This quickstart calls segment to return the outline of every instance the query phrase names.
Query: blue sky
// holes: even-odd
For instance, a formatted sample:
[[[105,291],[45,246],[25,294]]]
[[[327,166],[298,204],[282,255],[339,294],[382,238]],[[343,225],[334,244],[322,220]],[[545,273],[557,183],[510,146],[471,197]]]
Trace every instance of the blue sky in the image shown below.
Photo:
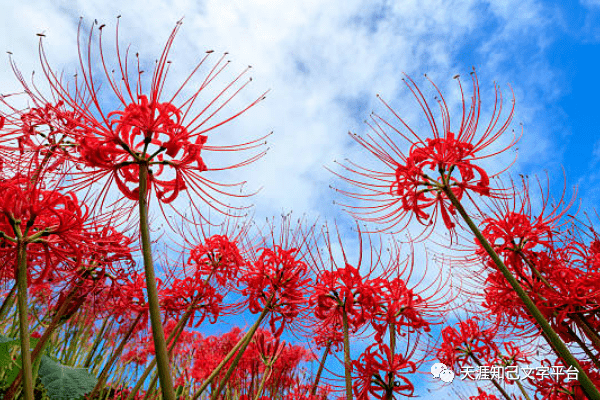
[[[509,83],[514,90],[516,101],[514,129],[523,123],[523,135],[513,172],[531,175],[548,173],[554,194],[560,196],[565,168],[567,187],[578,185],[583,208],[590,210],[600,202],[600,121],[598,113],[600,86],[600,0],[568,1],[509,0],[503,1],[446,1],[442,0],[408,1],[308,0],[303,2],[255,0],[222,1],[160,0],[121,2],[96,0],[88,1],[32,1],[27,4],[5,2],[0,20],[0,50],[10,50],[25,77],[34,69],[39,71],[36,33],[44,32],[50,61],[58,70],[73,71],[76,63],[76,34],[79,15],[88,23],[96,19],[107,24],[107,35],[114,33],[116,15],[121,15],[123,42],[130,43],[148,63],[156,57],[175,22],[184,16],[184,23],[173,50],[174,64],[191,67],[206,50],[229,51],[236,72],[252,64],[254,81],[242,97],[244,102],[271,88],[266,100],[235,122],[221,130],[213,139],[227,143],[258,137],[272,131],[269,154],[251,167],[222,175],[231,181],[247,180],[250,189],[263,188],[252,200],[260,218],[290,211],[329,220],[346,218],[332,202],[337,198],[328,186],[336,180],[324,168],[345,157],[357,159],[363,154],[346,132],[367,133],[368,129],[362,122],[372,110],[384,110],[374,95],[378,93],[408,118],[418,122],[420,116],[400,79],[403,72],[413,76],[420,86],[428,86],[422,76],[426,72],[447,96],[453,110],[457,110],[456,84],[452,77],[460,73],[468,93],[468,74],[475,66],[482,90],[484,111],[491,111],[494,80],[510,99]],[[15,91],[18,87],[6,60],[0,71],[0,93]],[[423,398],[434,399],[440,395],[423,393]]]

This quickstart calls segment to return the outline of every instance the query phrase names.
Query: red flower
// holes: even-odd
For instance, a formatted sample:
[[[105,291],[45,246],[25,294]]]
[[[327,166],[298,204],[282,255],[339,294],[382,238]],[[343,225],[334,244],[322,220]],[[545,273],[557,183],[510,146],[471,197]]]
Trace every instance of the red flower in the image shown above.
[[[556,238],[561,228],[570,221],[562,219],[574,203],[575,197],[567,204],[563,195],[559,201],[550,205],[549,191],[544,192],[540,187],[542,202],[540,209],[534,213],[531,201],[529,183],[524,178],[520,188],[513,187],[511,195],[501,199],[492,199],[491,211],[483,217],[481,233],[493,247],[497,254],[504,257],[505,264],[516,272],[520,278],[525,274],[531,274],[531,271],[523,271],[523,266],[529,258],[535,257],[535,252],[545,251],[554,253]],[[482,247],[478,247],[477,253],[485,259],[489,257]],[[537,269],[543,271],[546,266],[538,264]],[[476,243],[480,246],[479,241],[475,239]]]
[[[356,331],[371,319],[376,306],[375,301],[375,288],[370,281],[365,281],[357,269],[350,264],[346,264],[345,268],[341,268],[334,271],[323,271],[316,276],[314,291],[310,301],[315,307],[315,316],[335,326],[342,326],[342,311],[345,310],[351,330]]]
[[[210,281],[215,280],[218,286],[222,287],[232,284],[238,276],[241,268],[245,266],[246,262],[240,253],[236,239],[232,240],[224,235],[213,235],[194,247],[191,251],[188,263],[196,268],[194,275],[195,279],[200,280],[208,279]]]
[[[343,325],[343,312],[347,315],[350,330],[355,333],[368,322],[372,320],[374,313],[378,311],[378,305],[381,283],[390,277],[398,265],[396,258],[383,253],[383,243],[380,238],[376,238],[362,232],[357,223],[357,237],[358,243],[355,247],[357,251],[356,261],[349,260],[339,230],[337,233],[337,241],[333,240],[326,225],[321,237],[309,246],[309,254],[308,261],[315,274],[315,282],[313,291],[310,298],[310,304],[314,309],[314,314],[317,319],[331,326],[326,330],[316,329],[326,334],[321,342],[331,339],[337,342],[336,335],[326,331],[333,329],[340,329]],[[373,274],[377,274],[379,279],[371,279]],[[313,327],[320,326],[318,321]]]
[[[193,325],[195,319],[200,311],[200,317],[196,321],[195,327],[198,327],[204,320],[206,316],[209,316],[211,323],[215,323],[221,312],[223,297],[217,290],[208,283],[191,277],[180,279],[174,278],[172,282],[168,287],[164,287],[160,289],[161,304],[161,308],[167,316],[178,318],[192,306],[194,311],[189,320],[189,326]]]
[[[369,346],[357,361],[353,361],[353,366],[356,370],[357,378],[353,386],[354,392],[358,400],[369,400],[369,394],[378,399],[388,399],[396,397],[387,397],[391,394],[406,397],[411,397],[414,393],[414,386],[404,374],[413,374],[416,370],[416,366],[414,362],[410,361],[400,354],[395,354],[392,358],[392,352],[388,346],[380,343]]]
[[[498,348],[494,341],[496,333],[493,329],[482,329],[479,325],[479,318],[473,317],[465,321],[459,322],[459,329],[448,326],[442,330],[442,335],[443,341],[437,355],[440,362],[452,367],[459,367],[470,364],[474,361],[472,357],[477,358],[482,363],[488,362],[494,358],[498,352]]]
[[[536,395],[543,396],[543,399],[554,400],[584,400],[588,399],[577,378],[577,371],[572,368],[566,368],[559,362],[552,363],[550,360],[546,359],[541,361],[542,367],[537,369],[535,374],[529,379],[536,389]],[[591,361],[579,361],[583,369],[597,388],[600,384],[600,374]]]
[[[71,269],[80,264],[84,256],[82,247],[83,243],[92,241],[84,234],[89,222],[87,209],[72,192],[64,194],[59,191],[33,182],[31,177],[19,175],[8,179],[0,179],[0,258],[2,262],[0,269],[2,275],[15,266],[18,242],[27,243],[27,257],[31,268],[39,268],[34,278],[44,280],[59,263],[68,263]]]
[[[218,121],[213,121],[215,116],[246,86],[249,81],[236,88],[235,86],[248,69],[240,74],[204,106],[199,106],[199,97],[227,65],[222,56],[195,89],[191,89],[192,81],[210,56],[211,50],[169,96],[166,81],[171,62],[167,59],[181,22],[173,30],[152,72],[148,91],[143,91],[147,83],[142,77],[141,61],[132,62],[127,51],[123,55],[120,49],[117,23],[116,52],[117,73],[110,65],[102,41],[102,24],[99,29],[99,60],[95,60],[92,42],[94,28],[90,30],[87,45],[82,42],[80,24],[78,37],[80,65],[77,81],[67,86],[49,65],[41,44],[41,62],[54,96],[62,104],[53,111],[66,121],[64,129],[76,146],[75,162],[90,168],[76,175],[76,185],[85,186],[106,177],[108,185],[113,179],[125,198],[137,201],[139,197],[139,172],[142,165],[149,168],[148,191],[154,191],[160,203],[169,203],[175,200],[182,191],[188,190],[214,208],[224,212],[227,207],[217,196],[224,195],[240,196],[229,190],[238,184],[221,184],[204,178],[206,172],[242,166],[262,156],[264,152],[228,167],[206,165],[201,152],[206,151],[240,151],[257,148],[265,142],[263,138],[238,145],[218,146],[207,146],[208,132],[234,119],[263,99],[263,95],[237,113]],[[118,103],[118,108],[106,109],[111,102]],[[108,93],[100,92],[100,82],[107,89]],[[101,66],[102,74],[97,74],[97,65]]]
[[[248,270],[239,280],[247,287],[242,290],[242,295],[248,296],[248,310],[253,313],[260,313],[265,306],[271,309],[270,318],[271,328],[275,336],[280,336],[286,324],[294,320],[301,310],[305,308],[307,300],[305,296],[306,291],[311,281],[308,277],[307,265],[301,259],[301,255],[298,248],[284,249],[276,244],[273,249],[269,248],[262,248],[257,251],[259,257],[248,266]],[[279,327],[274,326],[278,322],[280,323]],[[266,304],[270,300],[270,305]]]
[[[375,337],[376,341],[381,343],[384,335],[390,324],[394,324],[395,328],[397,332],[404,328],[409,332],[423,331],[428,333],[431,329],[430,324],[425,318],[424,311],[427,305],[424,299],[418,294],[414,293],[414,289],[409,289],[406,285],[405,281],[398,277],[390,280],[384,280],[378,287],[377,311],[374,315],[373,323],[373,327],[377,332]],[[439,311],[442,305],[440,304],[437,310]]]
[[[469,191],[485,196],[498,197],[501,193],[490,186],[490,175],[477,163],[484,159],[498,154],[512,147],[517,142],[515,137],[503,148],[495,150],[492,146],[508,128],[513,114],[514,104],[502,125],[498,126],[502,110],[502,97],[496,86],[496,103],[490,122],[483,133],[478,132],[481,103],[477,76],[472,72],[473,88],[471,103],[468,108],[461,87],[463,113],[460,125],[456,130],[451,128],[449,109],[439,89],[432,83],[439,97],[438,101],[441,112],[441,127],[436,120],[423,94],[411,78],[404,81],[422,108],[429,123],[433,137],[427,139],[424,134],[417,133],[386,103],[381,100],[407,132],[403,132],[378,115],[373,113],[370,126],[375,134],[364,137],[352,135],[356,141],[384,164],[383,169],[376,170],[349,162],[341,166],[349,173],[348,177],[336,174],[349,183],[360,188],[361,192],[338,190],[351,198],[371,203],[366,205],[343,204],[352,215],[365,221],[382,223],[385,229],[395,228],[407,218],[406,225],[414,215],[422,224],[432,224],[439,213],[448,229],[455,227],[451,217],[456,211],[444,190],[451,190],[459,200]],[[406,154],[402,148],[402,139],[410,146]],[[397,138],[387,133],[387,128],[391,128]]]

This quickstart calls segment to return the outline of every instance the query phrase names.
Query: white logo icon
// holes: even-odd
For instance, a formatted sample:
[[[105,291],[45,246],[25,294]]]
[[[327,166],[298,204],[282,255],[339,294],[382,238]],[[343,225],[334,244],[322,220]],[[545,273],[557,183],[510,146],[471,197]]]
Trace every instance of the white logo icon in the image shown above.
[[[455,376],[453,371],[446,366],[445,364],[441,363],[435,363],[431,368],[431,374],[432,374],[434,378],[438,378],[444,382],[449,383],[453,381],[454,377]]]

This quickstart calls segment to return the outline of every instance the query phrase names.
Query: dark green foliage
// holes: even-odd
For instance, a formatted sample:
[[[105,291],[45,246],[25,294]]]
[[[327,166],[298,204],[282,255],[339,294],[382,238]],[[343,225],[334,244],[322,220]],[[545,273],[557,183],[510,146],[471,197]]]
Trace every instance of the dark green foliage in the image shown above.
[[[82,397],[93,389],[98,380],[84,368],[76,368],[63,365],[47,356],[43,356],[39,371],[39,378],[46,390],[49,396],[53,400],[74,400]]]
[[[43,389],[50,399],[55,400],[75,400],[81,398],[92,390],[97,382],[97,379],[84,368],[75,368],[61,364],[50,357],[44,355],[41,358],[40,366],[38,374],[39,382],[43,385]],[[0,384],[0,388],[7,388],[16,377],[21,368],[20,356],[13,360],[11,353],[14,347],[20,346],[20,340],[8,338],[0,335],[0,374],[2,381]],[[37,339],[32,338],[32,346]]]

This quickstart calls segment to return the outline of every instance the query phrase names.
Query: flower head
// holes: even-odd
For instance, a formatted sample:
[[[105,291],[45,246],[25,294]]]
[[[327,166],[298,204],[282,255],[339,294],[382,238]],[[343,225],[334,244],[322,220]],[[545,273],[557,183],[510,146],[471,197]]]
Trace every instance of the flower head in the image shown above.
[[[401,354],[392,354],[391,349],[387,345],[379,343],[369,346],[361,355],[359,359],[353,362],[353,367],[356,369],[357,377],[353,386],[354,392],[359,400],[366,400],[370,398],[369,394],[375,398],[380,400],[393,398],[397,395],[404,397],[412,397],[414,393],[414,386],[405,375],[414,373],[417,369],[416,364]]]
[[[242,166],[262,156],[262,152],[227,167],[207,165],[204,160],[205,151],[241,151],[258,148],[264,144],[264,137],[238,145],[219,146],[207,145],[209,132],[239,116],[264,98],[264,94],[236,113],[216,121],[220,112],[251,80],[239,84],[250,67],[247,68],[222,89],[217,90],[215,97],[204,105],[199,106],[201,95],[213,89],[211,84],[228,66],[224,55],[209,69],[206,76],[192,88],[192,83],[213,53],[209,50],[177,88],[168,95],[167,75],[171,67],[169,55],[181,22],[177,22],[151,73],[148,87],[139,53],[134,63],[128,49],[123,54],[119,42],[119,29],[117,23],[115,69],[111,68],[110,58],[102,41],[104,24],[99,27],[98,47],[92,46],[95,28],[93,24],[87,42],[83,40],[81,22],[78,35],[80,67],[74,82],[67,84],[50,67],[41,42],[40,47],[42,66],[53,95],[61,106],[53,109],[63,122],[61,128],[70,138],[75,149],[71,156],[78,164],[84,166],[79,173],[74,174],[75,185],[80,187],[101,181],[107,187],[113,180],[124,198],[139,201],[140,168],[148,169],[146,188],[163,204],[172,203],[183,191],[188,191],[191,198],[196,196],[209,205],[223,212],[229,207],[218,197],[224,195],[241,196],[230,189],[241,184],[220,184],[204,177],[207,172]],[[100,65],[100,74],[95,66]]]
[[[308,267],[302,259],[300,250],[296,248],[285,249],[278,245],[273,248],[262,248],[258,250],[258,258],[248,266],[248,270],[240,279],[246,286],[241,293],[248,296],[248,309],[253,313],[258,313],[265,307],[271,308],[272,312],[270,322],[271,328],[275,336],[280,336],[286,324],[294,320],[304,308],[307,300],[305,294],[311,282],[308,273]],[[279,327],[275,326],[279,321]]]
[[[343,204],[353,216],[368,222],[377,222],[384,225],[382,230],[395,228],[404,221],[408,223],[413,216],[422,224],[431,225],[439,214],[448,228],[452,229],[454,225],[451,216],[456,212],[447,193],[451,191],[459,201],[468,191],[484,196],[500,196],[499,192],[490,186],[490,179],[498,174],[490,174],[479,164],[481,160],[494,156],[512,147],[517,141],[516,136],[505,146],[496,150],[492,146],[509,127],[513,115],[514,103],[507,118],[501,122],[502,106],[502,95],[496,86],[496,103],[488,126],[480,133],[479,121],[481,106],[480,92],[476,74],[472,72],[473,90],[470,107],[466,103],[465,96],[459,81],[462,98],[462,118],[459,127],[451,128],[450,111],[439,89],[432,83],[439,97],[438,102],[441,114],[441,123],[437,121],[423,94],[412,79],[408,77],[404,81],[419,103],[428,121],[431,133],[415,132],[386,102],[381,100],[407,132],[405,132],[375,113],[371,115],[372,123],[368,123],[374,134],[364,136],[352,135],[353,139],[383,163],[382,170],[365,167],[349,161],[341,165],[349,175],[336,174],[349,183],[360,188],[360,192],[337,190],[351,198],[366,201],[367,205]],[[401,149],[408,145],[408,152]]]
[[[492,360],[498,352],[498,347],[494,340],[497,332],[492,328],[485,329],[481,327],[477,317],[473,317],[459,323],[459,329],[449,326],[442,330],[442,335],[443,341],[437,355],[438,359],[443,363],[452,367],[460,367],[466,365],[472,362],[471,358],[476,358],[482,362]]]

